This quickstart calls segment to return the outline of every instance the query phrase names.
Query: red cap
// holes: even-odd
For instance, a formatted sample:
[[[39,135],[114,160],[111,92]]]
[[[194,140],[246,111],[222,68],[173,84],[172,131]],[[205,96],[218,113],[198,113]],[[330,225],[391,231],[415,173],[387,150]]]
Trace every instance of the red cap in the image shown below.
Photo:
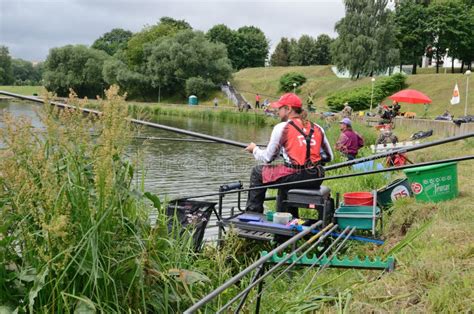
[[[287,93],[283,95],[282,95],[278,101],[270,104],[270,107],[275,108],[279,108],[283,106],[287,106],[295,108],[301,108],[302,106],[302,102],[301,100],[296,94],[292,93]]]

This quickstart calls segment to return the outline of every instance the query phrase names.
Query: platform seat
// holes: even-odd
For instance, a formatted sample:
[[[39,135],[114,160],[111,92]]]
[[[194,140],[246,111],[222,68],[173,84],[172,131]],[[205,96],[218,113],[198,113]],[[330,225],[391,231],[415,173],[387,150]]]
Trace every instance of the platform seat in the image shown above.
[[[330,197],[330,189],[326,186],[322,186],[318,189],[292,189],[288,191],[288,195],[287,202],[292,203],[297,203],[303,205],[307,204],[306,208],[315,208],[316,205],[323,205]]]
[[[285,205],[291,207],[306,208],[318,210],[319,219],[323,220],[324,224],[325,225],[331,222],[333,217],[334,209],[334,201],[331,197],[330,190],[327,186],[322,186],[318,189],[292,189],[288,191],[288,196]]]

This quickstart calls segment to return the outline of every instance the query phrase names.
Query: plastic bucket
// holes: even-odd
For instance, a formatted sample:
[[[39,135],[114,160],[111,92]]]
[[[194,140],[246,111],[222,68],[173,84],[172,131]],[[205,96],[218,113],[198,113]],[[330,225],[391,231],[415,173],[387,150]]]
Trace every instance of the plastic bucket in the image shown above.
[[[345,205],[356,206],[372,206],[373,204],[373,194],[369,192],[352,192],[350,193],[346,193],[343,195],[344,199],[344,203]]]
[[[458,196],[458,189],[457,166],[457,162],[450,162],[450,163],[406,169],[404,171],[408,178],[411,188],[416,199],[425,202],[438,202],[455,198]]]
[[[379,206],[386,207],[390,206],[394,201],[398,199],[412,196],[412,192],[407,178],[401,178],[392,182],[388,185],[378,190],[377,195],[377,202]]]

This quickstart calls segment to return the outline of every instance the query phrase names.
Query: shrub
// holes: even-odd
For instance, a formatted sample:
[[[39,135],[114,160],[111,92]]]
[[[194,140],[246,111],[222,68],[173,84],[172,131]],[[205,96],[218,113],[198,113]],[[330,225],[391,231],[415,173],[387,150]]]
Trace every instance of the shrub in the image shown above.
[[[302,86],[306,81],[307,80],[305,76],[303,74],[295,72],[291,72],[285,74],[280,77],[280,90],[285,92],[289,92],[294,90],[294,84],[293,86],[294,82],[298,88]]]
[[[210,80],[202,78],[203,77],[192,77],[188,79],[187,78],[185,88],[187,96],[191,95],[195,95],[199,97],[206,97],[213,88],[215,88],[215,84],[210,81]]]
[[[355,110],[362,110],[370,107],[372,90],[371,85],[363,87],[337,92],[327,97],[326,102],[328,106],[331,110],[338,111],[342,110],[345,102],[348,102],[351,107]],[[406,78],[403,74],[395,74],[376,83],[374,86],[372,103],[375,105],[391,94],[402,89],[406,86],[405,82]]]

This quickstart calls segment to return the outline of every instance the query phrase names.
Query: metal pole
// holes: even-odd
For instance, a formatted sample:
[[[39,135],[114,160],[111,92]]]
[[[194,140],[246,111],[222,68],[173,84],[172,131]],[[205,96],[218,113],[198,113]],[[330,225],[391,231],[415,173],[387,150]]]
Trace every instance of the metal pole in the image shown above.
[[[470,155],[466,156],[422,163],[408,165],[404,166],[388,168],[381,169],[364,172],[352,173],[334,176],[320,178],[308,179],[294,182],[282,183],[260,186],[237,190],[232,191],[204,194],[191,196],[177,199],[177,200],[186,199],[190,199],[206,197],[215,196],[222,194],[228,194],[242,192],[246,192],[254,190],[274,188],[289,187],[293,186],[297,184],[308,183],[312,183],[322,181],[326,181],[368,175],[386,172],[398,171],[417,167],[454,162],[469,160],[474,159],[474,155]]]
[[[371,82],[372,80],[371,96],[370,111],[371,112],[372,112],[373,104],[373,98],[374,86],[375,78],[372,77]]]
[[[159,85],[159,92],[158,99],[158,103],[161,103],[161,85]]]
[[[468,69],[466,72],[466,95],[465,106],[464,115],[467,116],[468,100],[468,93],[469,81],[469,77],[471,73],[470,69],[469,71]]]
[[[229,307],[229,306],[240,298],[246,296],[254,286],[262,282],[265,278],[276,270],[280,266],[290,259],[293,255],[298,253],[302,250],[308,245],[318,239],[308,250],[309,250],[319,243],[328,236],[329,236],[332,231],[337,228],[337,224],[335,227],[332,223],[327,226],[316,234],[303,244],[297,249],[290,253],[286,255],[284,259],[279,262],[270,269],[264,274],[258,278],[252,281],[245,289],[240,292],[229,301],[221,308],[216,313],[221,313]],[[296,264],[297,261],[291,264],[286,270],[287,271]],[[272,281],[272,283],[282,275],[281,273],[279,276]],[[297,259],[300,260],[304,255]],[[328,232],[327,230],[331,228]]]
[[[278,253],[287,247],[295,243],[299,240],[305,236],[318,226],[322,224],[322,221],[319,221],[312,225],[306,230],[297,234],[285,242],[274,249],[265,256],[262,257],[242,271],[227,281],[222,285],[207,295],[202,299],[183,312],[186,314],[193,313],[213,299],[222,292],[234,284],[251,271],[263,264],[268,260],[275,254]]]

